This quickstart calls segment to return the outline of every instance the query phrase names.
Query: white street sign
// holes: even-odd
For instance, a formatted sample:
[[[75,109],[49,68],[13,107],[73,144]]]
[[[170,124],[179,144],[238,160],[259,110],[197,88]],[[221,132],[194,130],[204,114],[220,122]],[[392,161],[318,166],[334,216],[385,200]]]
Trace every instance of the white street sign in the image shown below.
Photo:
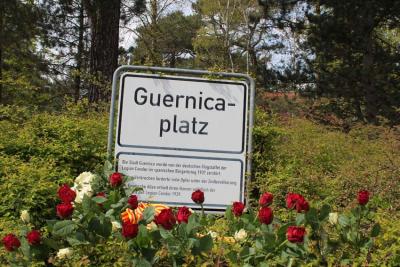
[[[211,210],[223,210],[234,201],[244,201],[244,193],[248,106],[248,85],[241,81],[211,80],[187,77],[151,75],[134,73],[125,73],[120,78],[119,109],[115,151],[118,162],[118,171],[135,178],[128,184],[142,187],[144,191],[138,195],[143,200],[177,206],[199,207],[190,200],[191,193],[198,188],[205,192],[204,208]]]

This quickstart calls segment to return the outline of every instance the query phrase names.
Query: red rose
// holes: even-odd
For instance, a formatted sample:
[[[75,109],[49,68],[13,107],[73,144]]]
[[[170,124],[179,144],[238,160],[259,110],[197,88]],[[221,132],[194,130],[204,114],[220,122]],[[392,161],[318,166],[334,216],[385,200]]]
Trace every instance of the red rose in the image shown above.
[[[271,208],[267,207],[262,207],[259,211],[258,216],[258,220],[259,218],[260,223],[265,224],[270,224],[272,222],[273,218],[273,213]]]
[[[260,207],[261,205],[262,207],[271,205],[273,201],[273,195],[271,193],[267,192],[263,194],[262,194],[259,200]]]
[[[122,183],[123,178],[121,173],[116,172],[112,174],[111,174],[109,178],[109,181],[112,187],[116,187],[121,185]]]
[[[174,226],[176,223],[175,215],[174,214],[172,210],[168,208],[165,209],[163,209],[157,216],[156,215],[154,221],[157,225],[161,225],[164,229],[169,230],[171,230]]]
[[[204,201],[204,192],[201,191],[201,190],[197,190],[193,192],[191,198],[194,202],[198,204],[202,204]]]
[[[64,219],[68,217],[73,213],[74,207],[69,203],[61,203],[56,206],[57,215],[61,218]]]
[[[2,240],[3,245],[4,245],[6,250],[11,252],[17,249],[21,246],[21,244],[18,238],[13,234],[7,234]]]
[[[302,195],[293,193],[289,193],[287,196],[286,200],[287,208],[291,209],[295,208],[297,211],[299,213],[303,211],[307,212],[309,209],[309,205],[308,203]]]
[[[35,245],[39,244],[41,240],[41,236],[40,232],[36,230],[33,230],[29,232],[26,237],[28,241],[29,244],[31,245]]]
[[[138,232],[138,224],[134,224],[127,222],[129,223],[123,223],[122,228],[122,235],[126,238],[133,238],[137,236]]]
[[[241,216],[244,210],[245,206],[242,202],[234,202],[232,206],[232,211],[234,214],[234,215],[238,217]]]
[[[74,201],[76,196],[76,192],[71,189],[67,184],[65,184],[59,188],[58,191],[58,195],[62,202],[67,203],[73,202]]]
[[[287,230],[287,240],[293,243],[302,243],[304,239],[304,234],[305,236],[306,231],[304,227],[293,226],[289,226]]]
[[[137,195],[131,195],[128,200],[128,204],[130,205],[133,210],[135,210],[138,206],[138,199]]]
[[[365,190],[363,190],[358,192],[358,196],[357,199],[359,204],[362,205],[366,205],[368,203],[369,199],[369,192]]]
[[[192,213],[191,212],[186,206],[182,206],[184,207],[179,207],[177,214],[177,220],[180,224],[184,222],[184,223],[188,223],[188,220]]]

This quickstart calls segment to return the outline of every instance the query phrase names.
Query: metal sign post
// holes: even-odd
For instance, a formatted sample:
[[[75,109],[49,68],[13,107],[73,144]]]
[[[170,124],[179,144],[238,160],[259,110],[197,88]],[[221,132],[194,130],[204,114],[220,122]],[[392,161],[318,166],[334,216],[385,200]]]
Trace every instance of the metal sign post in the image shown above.
[[[199,188],[206,192],[206,200],[204,204],[207,211],[221,212],[234,201],[244,201],[244,192],[245,172],[251,173],[252,139],[255,86],[254,80],[249,75],[232,73],[213,73],[208,71],[139,66],[121,66],[114,72],[112,88],[107,153],[110,159],[115,144],[115,156],[118,161],[117,170],[136,179],[127,184],[143,187],[145,192],[138,196],[143,200],[163,203],[173,206],[184,205],[195,208],[189,196],[193,190]],[[120,85],[118,123],[116,140],[114,144],[115,107],[117,92],[117,85],[120,80]],[[220,78],[237,78],[234,80],[221,80],[200,78],[205,75]],[[180,76],[165,76],[165,74],[180,74]],[[151,72],[154,74],[146,74],[142,72]]]

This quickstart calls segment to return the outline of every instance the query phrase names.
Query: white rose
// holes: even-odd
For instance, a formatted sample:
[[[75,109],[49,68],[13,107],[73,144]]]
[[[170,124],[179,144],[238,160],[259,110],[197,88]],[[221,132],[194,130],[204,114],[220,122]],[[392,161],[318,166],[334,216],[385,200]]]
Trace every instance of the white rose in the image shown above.
[[[64,249],[60,249],[57,253],[56,257],[60,259],[62,259],[67,258],[71,256],[73,252],[71,248],[62,248]]]
[[[217,233],[213,231],[209,231],[208,234],[214,239],[215,239],[219,236],[218,235]]]
[[[75,201],[77,203],[82,203],[82,202],[84,195],[88,195],[86,196],[91,197],[93,196],[92,186],[91,188],[91,183],[95,177],[95,175],[90,172],[83,172],[75,179],[74,186],[72,189],[76,192],[76,196]]]
[[[123,228],[122,227],[120,223],[116,221],[112,221],[111,224],[112,222],[112,232],[116,232],[120,230],[119,229]]]
[[[90,172],[83,172],[76,178],[74,182],[76,185],[89,184],[90,184],[93,179],[96,176]]]
[[[86,196],[91,197],[93,196],[93,192],[90,184],[87,185],[79,186],[71,188],[76,192],[76,197],[74,201],[77,203],[82,203],[82,202],[84,195],[88,195]]]
[[[240,231],[235,232],[235,233],[234,237],[236,241],[241,242],[239,241],[244,241],[247,237],[247,232],[243,229],[238,230]]]
[[[29,223],[30,221],[30,215],[28,211],[29,210],[22,210],[21,213],[20,217],[23,222],[25,223]]]
[[[338,222],[338,213],[334,212],[336,213],[329,213],[329,222],[333,225],[337,224]]]

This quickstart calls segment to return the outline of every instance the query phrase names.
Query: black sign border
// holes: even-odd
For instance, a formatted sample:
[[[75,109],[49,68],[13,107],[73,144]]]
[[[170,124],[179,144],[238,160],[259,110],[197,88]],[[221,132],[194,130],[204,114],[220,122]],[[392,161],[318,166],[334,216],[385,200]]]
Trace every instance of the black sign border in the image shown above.
[[[238,154],[243,154],[245,147],[246,126],[247,108],[247,103],[248,85],[242,82],[215,80],[211,80],[182,77],[176,76],[177,77],[169,76],[163,76],[144,74],[139,74],[125,73],[122,78],[121,88],[120,93],[120,97],[118,121],[118,130],[117,143],[119,147],[125,147],[151,149],[173,150],[180,151],[207,152],[215,153]],[[125,79],[127,77],[134,77],[159,79],[176,80],[198,82],[229,84],[241,85],[244,89],[244,97],[243,114],[242,137],[242,142],[241,151],[229,151],[215,150],[197,149],[193,149],[170,147],[145,146],[135,145],[125,145],[121,144],[120,140],[121,132],[121,125],[123,106],[123,102]]]

